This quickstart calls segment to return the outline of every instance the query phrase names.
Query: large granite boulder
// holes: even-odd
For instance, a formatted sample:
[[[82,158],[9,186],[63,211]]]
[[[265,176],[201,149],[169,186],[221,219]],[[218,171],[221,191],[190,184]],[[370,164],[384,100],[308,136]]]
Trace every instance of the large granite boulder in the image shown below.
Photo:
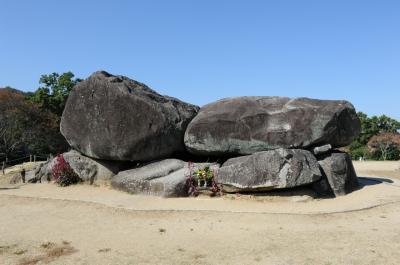
[[[216,182],[223,185],[223,190],[227,192],[254,191],[263,191],[275,189],[290,188],[310,184],[317,181],[321,178],[321,174],[318,163],[316,159],[311,152],[305,150],[295,149],[278,149],[254,153],[251,155],[238,157],[227,160],[217,172],[216,178]]]
[[[341,147],[349,144],[360,132],[360,122],[352,104],[346,101],[332,100],[320,100],[305,98],[298,98],[292,99],[285,97],[239,97],[220,100],[202,107],[197,115],[188,125],[185,135],[185,145],[192,154],[213,156],[226,155],[245,155],[267,150],[282,148],[294,148],[305,149],[329,144],[333,147]]]
[[[212,168],[217,168],[217,164],[205,163],[193,163],[189,170],[188,163],[177,159],[166,159],[159,161],[153,162],[143,166],[125,171],[122,171],[112,179],[111,185],[116,189],[135,194],[152,195],[166,197],[183,197],[188,196],[187,178],[190,173],[190,170],[194,171],[194,170],[203,168],[209,166]]]
[[[185,151],[183,140],[185,130],[189,122],[197,113],[198,107],[167,96],[160,95],[145,85],[123,76],[115,76],[102,71],[94,73],[87,79],[77,84],[71,92],[61,119],[61,132],[72,147],[88,157],[108,160],[145,161],[167,157],[172,154]]]
[[[313,188],[319,193],[323,195],[329,195],[340,196],[345,195],[355,190],[358,186],[358,181],[356,173],[352,163],[350,155],[346,153],[336,152],[323,156],[318,162],[321,167],[323,176],[321,180],[313,185]]]
[[[96,183],[103,183],[109,184],[112,177],[116,175],[119,171],[122,166],[123,168],[123,163],[114,161],[104,161],[87,157],[72,149],[71,151],[64,153],[63,156],[66,161],[81,180],[87,182],[91,184]],[[58,162],[56,157],[47,162],[42,164],[37,168],[35,173],[36,177],[34,182],[41,181],[47,181],[52,180],[53,176],[52,175],[53,168]]]

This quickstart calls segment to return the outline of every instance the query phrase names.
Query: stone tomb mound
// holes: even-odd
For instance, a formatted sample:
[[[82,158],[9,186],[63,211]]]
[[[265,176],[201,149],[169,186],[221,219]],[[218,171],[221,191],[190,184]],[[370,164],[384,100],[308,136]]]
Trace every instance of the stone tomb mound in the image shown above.
[[[213,179],[224,192],[261,192],[302,187],[312,187],[318,194],[334,196],[346,195],[358,186],[357,178],[349,155],[336,149],[348,145],[360,132],[360,122],[352,104],[343,100],[322,100],[306,98],[266,97],[240,97],[223,99],[206,105],[201,108],[168,96],[163,96],[141,83],[123,76],[115,76],[101,70],[75,86],[68,99],[61,121],[61,132],[75,151],[64,154],[74,171],[85,181],[92,183],[105,180],[115,188],[132,193],[156,195],[167,197],[188,196],[187,173],[192,174],[192,168],[188,168],[188,159],[175,159],[181,157],[204,161],[213,158],[207,163],[190,163],[200,174],[209,174],[212,166]],[[37,178],[49,175],[54,161],[50,161],[37,170]],[[208,166],[207,173],[202,169]]]

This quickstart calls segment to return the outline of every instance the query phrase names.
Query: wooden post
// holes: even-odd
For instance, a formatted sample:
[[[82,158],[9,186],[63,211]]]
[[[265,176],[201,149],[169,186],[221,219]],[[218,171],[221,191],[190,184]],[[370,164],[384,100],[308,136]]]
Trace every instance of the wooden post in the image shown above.
[[[5,161],[3,161],[2,164],[2,172],[4,176],[5,173]]]
[[[34,155],[34,162],[36,162],[36,155]]]
[[[32,155],[30,155],[30,161],[28,162],[32,162]]]

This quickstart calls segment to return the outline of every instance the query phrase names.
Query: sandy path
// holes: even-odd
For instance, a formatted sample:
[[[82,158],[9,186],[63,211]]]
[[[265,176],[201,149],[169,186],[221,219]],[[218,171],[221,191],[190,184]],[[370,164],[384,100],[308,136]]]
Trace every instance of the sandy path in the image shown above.
[[[101,187],[79,186],[63,189],[47,184],[22,186],[18,189],[0,189],[0,264],[211,264],[399,264],[400,247],[400,187],[394,182],[366,186],[343,198],[327,200],[297,200],[307,196],[291,198],[285,197],[270,198],[265,201],[236,199],[165,199],[129,195]],[[386,205],[343,213],[322,213],[365,208],[376,204]],[[297,214],[288,214],[284,212],[293,212]]]
[[[44,251],[40,244],[49,241],[59,244],[63,241],[68,241],[77,252],[54,260],[51,264],[397,264],[400,247],[400,207],[398,203],[359,212],[337,214],[305,215],[198,212],[140,212],[113,208],[84,202],[19,198],[2,195],[0,203],[0,245],[7,246],[16,245],[1,255],[2,264],[18,264],[23,257],[28,258],[38,256]],[[18,250],[28,251],[17,256]]]
[[[33,185],[31,184],[21,184],[16,188],[4,189],[0,188],[0,196],[4,195],[17,196],[21,197],[78,201],[95,203],[115,208],[119,208],[142,211],[210,211],[223,212],[254,213],[311,214],[345,212],[371,208],[380,205],[389,204],[395,202],[400,202],[400,180],[395,179],[391,180],[376,177],[378,178],[363,178],[359,180],[365,185],[360,189],[351,193],[346,196],[330,199],[314,199],[307,195],[283,196],[261,196],[257,197],[244,195],[240,196],[232,195],[225,196],[224,198],[212,198],[205,196],[194,198],[171,198],[167,199],[153,196],[133,195],[114,190],[108,187],[96,187],[82,184],[65,188],[46,183]],[[383,182],[376,182],[379,180]]]
[[[357,172],[359,176],[383,176],[395,178],[400,179],[400,161],[353,161],[353,163]]]

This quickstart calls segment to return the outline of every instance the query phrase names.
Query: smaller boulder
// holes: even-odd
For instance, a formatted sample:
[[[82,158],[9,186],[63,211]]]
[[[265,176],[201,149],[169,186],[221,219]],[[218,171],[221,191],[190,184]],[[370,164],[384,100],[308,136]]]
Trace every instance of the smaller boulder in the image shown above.
[[[238,157],[227,160],[218,171],[216,177],[217,183],[222,184],[224,191],[229,192],[254,191],[263,191],[275,189],[290,188],[308,184],[318,181],[321,177],[321,173],[316,158],[309,151],[297,149],[278,149],[255,153],[251,155]]]
[[[167,159],[155,162],[136,168],[119,172],[119,174],[112,179],[111,185],[116,189],[131,193],[137,194],[152,195],[166,197],[183,197],[188,196],[187,178],[191,169],[193,171],[211,164],[209,163],[196,163],[192,164],[192,168],[188,169],[188,163],[177,159]]]
[[[329,144],[325,144],[327,145],[318,146],[313,148],[313,151],[314,155],[319,155],[324,154],[328,152],[332,149],[332,146]]]
[[[355,190],[358,186],[358,179],[349,154],[340,152],[334,152],[327,155],[320,160],[318,162],[322,169],[323,179],[327,178],[326,179],[332,191],[335,196],[340,196],[345,195]]]
[[[122,162],[108,161],[104,161],[97,159],[93,159],[85,156],[74,150],[64,153],[63,156],[65,160],[79,177],[82,180],[91,184],[95,183],[106,183],[110,181],[112,177],[116,175],[119,171],[122,165]],[[36,177],[35,176],[36,181],[49,181],[53,178],[52,175],[53,168],[57,162],[57,157],[42,164],[36,169],[35,173]]]
[[[29,183],[35,178],[35,168],[31,168],[27,167],[29,168],[25,168],[26,171],[25,180],[28,184]],[[19,172],[15,174],[11,177],[10,184],[16,184],[22,182],[22,179],[21,172]]]
[[[313,183],[311,187],[312,187],[312,190],[322,197],[335,197],[333,192],[327,179],[325,176],[322,176],[320,180],[318,181]]]
[[[35,183],[45,181],[50,182],[53,177],[52,176],[52,169],[54,165],[55,161],[55,159],[52,159],[45,162],[41,163],[36,167],[35,172],[35,178],[31,179],[30,183]]]

